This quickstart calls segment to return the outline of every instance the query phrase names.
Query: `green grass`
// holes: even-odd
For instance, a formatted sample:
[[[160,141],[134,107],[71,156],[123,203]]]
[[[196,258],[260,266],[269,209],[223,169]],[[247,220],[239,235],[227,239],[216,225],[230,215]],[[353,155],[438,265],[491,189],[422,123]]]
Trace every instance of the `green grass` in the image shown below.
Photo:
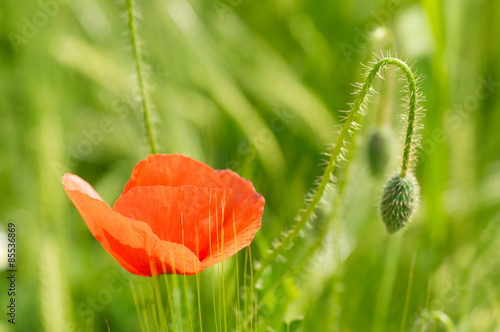
[[[138,29],[148,73],[146,80],[154,112],[157,146],[160,153],[182,153],[220,169],[231,168],[250,180],[266,200],[262,226],[250,248],[197,276],[165,276],[154,280],[128,274],[103,250],[65,194],[59,179],[63,172],[78,174],[92,185],[110,205],[117,199],[135,164],[149,153],[135,78],[135,65],[127,29],[125,2],[71,0],[56,9],[41,26],[28,26],[44,12],[39,2],[0,2],[0,111],[1,118],[0,217],[6,233],[8,221],[17,223],[18,257],[16,326],[9,324],[4,313],[0,322],[0,331],[109,331],[146,331],[167,325],[171,331],[248,331],[333,331],[497,331],[500,327],[500,147],[500,43],[500,2],[455,0],[452,5],[438,1],[385,1],[172,1],[137,1],[142,13]],[[388,48],[413,64],[412,68],[425,77],[419,86],[425,98],[421,148],[415,171],[421,190],[419,209],[406,231],[388,236],[378,210],[382,187],[401,162],[404,127],[397,115],[402,114],[400,73],[394,69],[394,86],[377,82],[376,88],[388,101],[374,97],[346,159],[335,172],[338,181],[312,222],[289,250],[258,281],[258,263],[264,260],[281,232],[290,229],[317,177],[323,173],[323,154],[336,140],[343,110],[354,100],[352,83],[363,81],[361,63]],[[378,122],[382,106],[388,104],[393,148],[386,173],[375,178],[369,168],[368,139]],[[368,30],[384,23],[393,39],[388,46],[368,40]],[[8,305],[6,270],[0,282],[1,304]]]

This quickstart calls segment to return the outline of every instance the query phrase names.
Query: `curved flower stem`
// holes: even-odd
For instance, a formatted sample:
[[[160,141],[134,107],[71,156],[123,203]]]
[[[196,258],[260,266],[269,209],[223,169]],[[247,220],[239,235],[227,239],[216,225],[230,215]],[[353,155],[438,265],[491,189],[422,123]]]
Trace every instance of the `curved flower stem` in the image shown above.
[[[357,97],[351,108],[339,135],[327,166],[315,193],[307,207],[300,217],[298,221],[281,242],[262,261],[256,275],[256,281],[262,276],[263,272],[285,249],[289,247],[313,215],[325,191],[333,176],[333,172],[339,161],[345,159],[344,155],[346,151],[345,146],[353,136],[354,132],[351,128],[356,116],[360,111],[365,102],[368,95],[371,91],[371,87],[381,68],[391,64],[402,70],[408,83],[409,96],[408,113],[408,119],[404,151],[402,160],[401,175],[404,178],[408,172],[414,127],[417,102],[417,88],[415,78],[410,68],[404,61],[391,57],[386,57],[377,61],[370,69],[365,81],[358,92]]]
[[[135,61],[138,80],[142,102],[144,123],[149,144],[151,149],[151,153],[155,154],[157,150],[156,146],[154,129],[151,118],[151,114],[149,97],[146,90],[144,74],[143,73],[143,59],[138,40],[137,25],[135,14],[135,4],[134,0],[127,0],[126,4],[128,20],[128,27],[132,49]]]

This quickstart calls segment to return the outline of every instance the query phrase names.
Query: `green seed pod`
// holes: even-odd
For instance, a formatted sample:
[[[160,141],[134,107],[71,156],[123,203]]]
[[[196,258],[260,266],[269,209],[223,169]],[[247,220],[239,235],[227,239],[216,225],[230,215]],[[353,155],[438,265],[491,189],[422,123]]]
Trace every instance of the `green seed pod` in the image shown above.
[[[384,174],[386,170],[387,165],[390,159],[390,143],[386,134],[380,130],[376,130],[371,133],[368,142],[368,159],[371,172],[373,176],[378,177]]]
[[[415,178],[412,174],[408,174],[404,177],[401,176],[400,172],[395,172],[389,179],[383,189],[380,208],[380,213],[387,230],[387,232],[391,234],[406,226],[410,221],[417,207],[418,203],[419,186]]]

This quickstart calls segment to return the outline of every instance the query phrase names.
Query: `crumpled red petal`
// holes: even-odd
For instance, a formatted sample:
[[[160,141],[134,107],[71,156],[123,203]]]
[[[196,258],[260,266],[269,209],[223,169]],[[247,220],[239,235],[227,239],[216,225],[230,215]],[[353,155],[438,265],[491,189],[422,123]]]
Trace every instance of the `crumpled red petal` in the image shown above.
[[[139,186],[153,186],[158,185],[176,187],[187,185],[206,188],[220,188],[224,187],[224,183],[220,179],[215,171],[210,166],[180,154],[155,154],[149,156],[144,160],[139,162],[134,168],[130,179],[124,189],[122,195],[132,188]]]
[[[231,197],[227,204],[224,212],[223,239],[219,244],[216,242],[211,246],[220,249],[215,251],[214,257],[205,257],[202,261],[202,267],[205,268],[215,263],[217,263],[230,257],[240,250],[248,246],[252,241],[256,232],[260,229],[262,216],[265,202],[264,197],[256,192],[251,182],[241,177],[236,173],[230,170],[215,171],[225,187],[231,188]]]
[[[115,203],[113,209],[123,215],[136,220],[142,220],[150,225],[154,234],[163,240],[184,245],[197,255],[200,261],[212,252],[211,243],[222,238],[220,234],[223,223],[225,207],[231,196],[231,188],[200,188],[192,186],[171,187],[163,186],[143,186],[141,187],[133,187],[120,197]]]
[[[193,252],[181,244],[162,240],[154,233],[149,225],[142,221],[130,219],[114,211],[106,204],[89,184],[74,174],[65,174],[62,179],[63,185],[68,195],[84,219],[93,235],[112,256],[126,269],[132,273],[145,276],[150,276],[163,273],[174,273],[193,274],[199,272],[202,268],[199,260]]]
[[[101,198],[89,184],[77,176],[66,173],[63,178],[64,188],[84,219],[92,233],[108,252],[127,270],[138,275],[149,276],[164,273],[194,274],[231,256],[251,243],[256,232],[260,229],[264,203],[264,198],[256,192],[251,182],[242,178],[231,170],[217,171],[204,164],[179,154],[172,155],[151,155],[137,164],[127,185],[112,209]]]

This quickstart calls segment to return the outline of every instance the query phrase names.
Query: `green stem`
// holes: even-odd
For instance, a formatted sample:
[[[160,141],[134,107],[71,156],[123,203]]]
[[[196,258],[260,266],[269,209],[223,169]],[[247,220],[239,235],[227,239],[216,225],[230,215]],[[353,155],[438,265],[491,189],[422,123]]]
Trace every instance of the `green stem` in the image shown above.
[[[342,128],[321,181],[312,199],[298,221],[277,247],[268,255],[262,261],[256,275],[256,281],[262,276],[264,270],[280,255],[291,245],[293,241],[311,218],[327,187],[331,180],[333,172],[339,160],[344,159],[344,154],[346,150],[344,146],[351,140],[354,133],[351,128],[355,118],[365,103],[374,81],[381,68],[390,65],[394,65],[402,70],[408,83],[408,89],[410,95],[408,109],[408,120],[404,152],[402,161],[401,176],[405,177],[408,171],[415,118],[417,102],[416,100],[417,94],[416,80],[410,68],[405,62],[393,57],[386,57],[377,61],[369,71],[365,81],[360,89]]]
[[[135,10],[135,4],[134,0],[127,0],[126,4],[128,20],[128,27],[132,49],[135,61],[139,87],[141,95],[143,111],[143,117],[147,136],[151,149],[151,153],[155,154],[157,150],[156,146],[154,128],[151,118],[150,100],[146,90],[144,74],[143,73],[143,59],[138,40],[137,25],[136,18],[134,14]]]

